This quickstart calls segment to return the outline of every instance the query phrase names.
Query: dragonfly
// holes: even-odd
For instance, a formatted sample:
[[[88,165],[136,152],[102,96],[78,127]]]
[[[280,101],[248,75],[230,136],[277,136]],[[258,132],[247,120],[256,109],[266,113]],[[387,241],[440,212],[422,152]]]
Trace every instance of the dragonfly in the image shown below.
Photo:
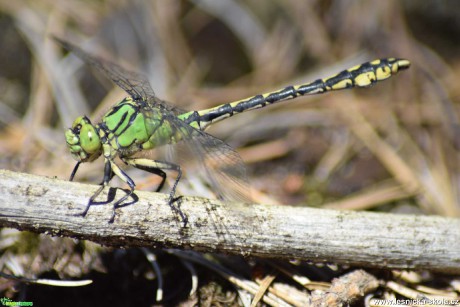
[[[188,152],[194,156],[203,167],[211,186],[219,198],[226,200],[245,200],[249,198],[245,167],[240,155],[227,143],[205,132],[206,128],[215,123],[246,111],[262,108],[275,103],[306,95],[320,94],[343,89],[369,87],[380,81],[387,79],[402,70],[409,68],[410,61],[399,58],[385,58],[364,63],[342,71],[333,76],[304,84],[288,86],[278,90],[223,104],[205,110],[185,111],[157,97],[154,92],[146,76],[140,73],[127,70],[119,65],[93,55],[65,40],[55,37],[57,42],[88,64],[101,72],[127,93],[127,97],[113,105],[97,123],[92,123],[87,116],[79,116],[65,133],[66,143],[71,155],[77,162],[70,176],[70,182],[74,179],[80,164],[94,161],[102,156],[104,160],[104,172],[101,186],[90,198],[85,209],[80,215],[85,217],[91,206],[102,203],[95,200],[115,175],[130,187],[125,195],[113,203],[112,215],[108,223],[113,223],[116,210],[135,192],[136,184],[120,166],[117,158],[127,165],[159,176],[161,180],[156,190],[161,191],[167,178],[166,172],[176,172],[176,176],[169,193],[168,202],[170,206],[177,200],[176,189],[182,176],[182,169],[180,165],[172,162],[152,159],[141,154],[164,145],[183,144]]]

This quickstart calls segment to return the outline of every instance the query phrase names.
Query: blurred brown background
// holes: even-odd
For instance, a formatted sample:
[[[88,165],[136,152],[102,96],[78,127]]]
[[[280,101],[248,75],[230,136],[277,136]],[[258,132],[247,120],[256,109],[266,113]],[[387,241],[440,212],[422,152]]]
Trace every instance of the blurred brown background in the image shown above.
[[[185,109],[202,109],[293,84],[313,81],[363,62],[383,57],[402,57],[413,62],[410,69],[370,89],[335,92],[317,96],[303,97],[225,120],[209,131],[237,148],[246,163],[255,201],[260,202],[348,209],[435,214],[454,217],[460,216],[460,110],[458,81],[460,77],[460,12],[456,1],[294,1],[154,1],[0,0],[0,168],[67,179],[74,164],[65,147],[64,131],[77,116],[84,114],[94,118],[126,95],[106,78],[96,73],[74,57],[64,57],[64,51],[49,38],[51,34],[64,38],[93,53],[115,60],[124,66],[147,74],[157,95]],[[102,175],[102,162],[81,166],[77,180],[98,183]],[[157,181],[140,172],[134,178],[141,189],[151,189]],[[37,254],[31,254],[22,264],[30,263]]]

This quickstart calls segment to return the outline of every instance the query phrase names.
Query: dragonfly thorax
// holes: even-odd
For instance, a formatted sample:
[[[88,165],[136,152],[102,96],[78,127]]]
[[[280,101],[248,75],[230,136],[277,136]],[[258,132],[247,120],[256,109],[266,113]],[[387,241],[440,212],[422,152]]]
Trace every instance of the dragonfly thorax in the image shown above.
[[[173,142],[181,137],[175,135],[176,131],[171,126],[169,119],[159,110],[148,106],[146,102],[142,101],[134,101],[131,97],[127,97],[115,105],[105,114],[96,128],[99,131],[102,143],[107,144],[104,148],[104,156],[112,156],[115,152],[122,157],[128,157],[139,151],[155,148]]]
[[[100,156],[102,151],[101,149],[102,147],[101,141],[97,129],[86,116],[81,116],[76,119],[72,125],[72,127],[67,130],[65,134],[67,146],[71,154],[74,159],[80,162],[89,162],[94,160]]]

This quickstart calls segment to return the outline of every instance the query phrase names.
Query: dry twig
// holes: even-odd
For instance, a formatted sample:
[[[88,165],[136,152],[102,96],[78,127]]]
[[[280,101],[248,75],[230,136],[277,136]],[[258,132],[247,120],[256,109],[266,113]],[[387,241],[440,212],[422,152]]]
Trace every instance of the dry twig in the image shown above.
[[[117,215],[114,224],[107,223],[113,207],[109,205],[93,206],[85,218],[75,215],[82,212],[96,186],[69,182],[32,175],[0,170],[0,226],[15,228],[54,235],[75,237],[113,246],[174,247],[209,252],[220,252],[248,256],[323,261],[369,267],[409,269],[424,269],[452,273],[460,273],[460,231],[460,219],[431,216],[400,215],[328,210],[307,208],[253,204],[227,203],[195,197],[183,197],[179,206],[189,219],[185,228],[179,217],[166,203],[167,197],[162,194],[137,191],[139,199],[137,203],[117,209]],[[123,191],[116,190],[116,197],[121,197]]]

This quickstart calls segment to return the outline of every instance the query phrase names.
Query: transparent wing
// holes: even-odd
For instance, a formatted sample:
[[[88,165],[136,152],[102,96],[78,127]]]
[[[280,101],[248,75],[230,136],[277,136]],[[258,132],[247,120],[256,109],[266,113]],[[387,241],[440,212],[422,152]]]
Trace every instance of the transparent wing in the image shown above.
[[[183,161],[183,164],[190,163],[190,152],[192,152],[195,159],[208,180],[214,193],[220,198],[224,200],[250,202],[251,200],[249,184],[246,174],[246,169],[243,161],[240,156],[232,147],[221,140],[205,132],[195,129],[177,118],[170,123],[180,130],[184,136],[183,140],[177,144],[173,145],[178,161]]]
[[[147,102],[152,106],[162,107],[169,110],[173,110],[174,108],[168,105],[163,101],[157,98],[146,76],[140,73],[129,71],[116,64],[90,54],[78,47],[66,41],[56,37],[53,37],[57,42],[61,44],[64,48],[78,56],[82,60],[94,67],[104,74],[117,85],[124,90],[136,101],[141,100]]]
[[[195,150],[200,158],[202,157],[206,171],[216,192],[225,200],[234,200],[246,202],[251,202],[250,187],[246,172],[246,168],[243,161],[240,156],[232,147],[221,140],[210,135],[202,131],[200,137],[196,137],[200,140],[193,144],[200,144]],[[205,155],[201,154],[205,151]]]

